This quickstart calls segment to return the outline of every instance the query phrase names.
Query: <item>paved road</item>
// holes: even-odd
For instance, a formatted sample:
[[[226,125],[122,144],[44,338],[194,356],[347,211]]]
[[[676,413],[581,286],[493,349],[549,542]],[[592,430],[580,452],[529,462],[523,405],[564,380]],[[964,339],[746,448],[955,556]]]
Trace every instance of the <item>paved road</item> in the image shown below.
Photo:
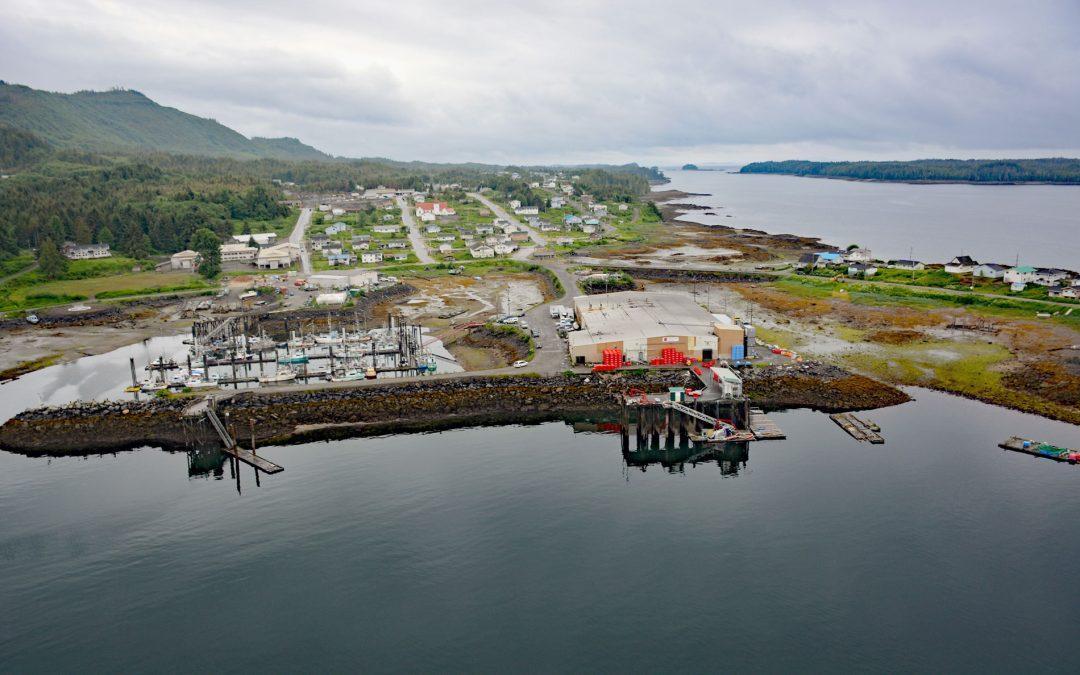
[[[529,234],[530,238],[536,246],[545,246],[547,242],[546,238],[538,231],[518,219],[496,203],[484,196],[478,193],[469,193],[469,196],[478,200],[494,213],[497,217],[508,221],[524,228]]]
[[[402,213],[402,217],[407,227],[408,237],[419,262],[423,264],[432,264],[436,262],[430,254],[426,241],[421,233],[413,212],[404,197],[398,196],[397,203]]]
[[[296,224],[289,238],[289,243],[296,245],[300,248],[301,266],[302,273],[309,276],[312,272],[310,256],[305,243],[305,235],[306,229],[310,223],[312,214],[312,208],[306,207],[301,209],[301,212]]]

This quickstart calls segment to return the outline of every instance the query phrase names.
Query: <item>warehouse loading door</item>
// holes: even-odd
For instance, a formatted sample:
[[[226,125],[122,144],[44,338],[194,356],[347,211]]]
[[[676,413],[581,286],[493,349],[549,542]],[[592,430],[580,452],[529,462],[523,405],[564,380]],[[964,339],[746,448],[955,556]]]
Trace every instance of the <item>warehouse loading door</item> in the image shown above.
[[[713,359],[713,349],[702,349],[702,361],[709,361]]]

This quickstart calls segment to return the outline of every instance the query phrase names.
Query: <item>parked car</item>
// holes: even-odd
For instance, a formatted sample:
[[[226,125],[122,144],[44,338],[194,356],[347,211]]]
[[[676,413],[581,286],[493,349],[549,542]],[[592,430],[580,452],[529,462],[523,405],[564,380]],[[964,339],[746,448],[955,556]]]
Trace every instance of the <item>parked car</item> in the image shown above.
[[[517,361],[512,364],[514,368],[521,368],[529,366],[529,362],[524,360],[520,360],[518,361]]]
[[[26,321],[31,324],[38,324],[40,320],[36,314],[30,314],[26,316]]]

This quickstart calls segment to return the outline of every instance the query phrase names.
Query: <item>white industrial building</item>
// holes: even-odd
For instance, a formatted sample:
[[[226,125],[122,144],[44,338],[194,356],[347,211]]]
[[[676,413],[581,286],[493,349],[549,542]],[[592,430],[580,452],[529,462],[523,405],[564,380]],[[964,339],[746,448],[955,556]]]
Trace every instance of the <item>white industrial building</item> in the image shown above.
[[[581,364],[602,362],[604,349],[620,349],[626,358],[639,362],[647,362],[660,357],[665,348],[674,348],[689,358],[705,360],[731,357],[733,347],[744,347],[744,329],[740,326],[722,323],[686,295],[669,293],[627,291],[623,292],[574,297],[574,313],[581,330],[568,333],[571,361]]]
[[[377,284],[379,277],[378,272],[371,270],[347,270],[342,272],[313,274],[307,278],[307,283],[321,290],[342,290],[350,288],[363,288]]]

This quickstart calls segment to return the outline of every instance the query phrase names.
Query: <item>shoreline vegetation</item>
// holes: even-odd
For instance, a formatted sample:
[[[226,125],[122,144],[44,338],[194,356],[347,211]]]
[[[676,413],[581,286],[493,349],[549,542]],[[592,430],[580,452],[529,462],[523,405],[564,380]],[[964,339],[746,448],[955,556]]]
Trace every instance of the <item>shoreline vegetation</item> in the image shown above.
[[[1064,158],[1042,158],[1035,159],[962,160],[940,159],[897,161],[820,162],[797,160],[755,162],[745,165],[738,172],[742,174],[773,174],[872,182],[896,182],[914,184],[958,184],[1017,185],[1027,184],[1064,185],[1080,185],[1080,159]]]

